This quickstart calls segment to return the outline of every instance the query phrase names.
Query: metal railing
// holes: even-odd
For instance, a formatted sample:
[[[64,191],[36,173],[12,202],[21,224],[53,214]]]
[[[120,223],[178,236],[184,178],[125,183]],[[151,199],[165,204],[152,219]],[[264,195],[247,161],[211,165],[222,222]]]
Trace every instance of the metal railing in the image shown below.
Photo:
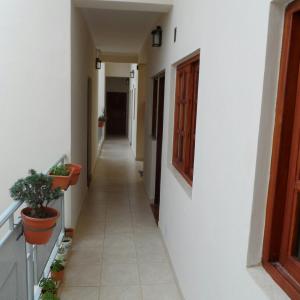
[[[52,237],[47,245],[33,245],[26,243],[22,233],[22,227],[20,218],[15,220],[15,214],[23,204],[22,200],[14,202],[4,211],[0,215],[0,229],[8,223],[7,231],[0,240],[0,299],[25,300],[37,300],[40,295],[39,281],[43,277],[47,277],[50,271],[50,267],[57,253],[59,245],[64,235],[65,220],[64,207],[64,195],[61,198],[54,202],[53,207],[60,211],[60,217],[54,230]],[[67,157],[64,154],[52,167],[66,162]],[[48,173],[50,169],[45,172]]]

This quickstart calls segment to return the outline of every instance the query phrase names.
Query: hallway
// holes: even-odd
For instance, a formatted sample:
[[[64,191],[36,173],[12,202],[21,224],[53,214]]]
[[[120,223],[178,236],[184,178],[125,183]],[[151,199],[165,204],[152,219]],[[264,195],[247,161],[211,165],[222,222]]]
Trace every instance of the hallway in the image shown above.
[[[100,157],[97,162],[95,173],[90,189],[87,201],[83,205],[66,271],[64,284],[61,294],[61,300],[177,300],[181,299],[175,283],[174,276],[169,263],[159,231],[154,221],[138,170],[138,164],[134,160],[127,140],[114,140],[105,141]]]

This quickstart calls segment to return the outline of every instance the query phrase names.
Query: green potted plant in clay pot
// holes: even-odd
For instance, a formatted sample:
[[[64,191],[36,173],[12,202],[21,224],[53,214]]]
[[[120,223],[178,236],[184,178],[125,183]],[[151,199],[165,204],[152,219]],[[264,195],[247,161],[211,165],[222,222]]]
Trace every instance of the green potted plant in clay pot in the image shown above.
[[[64,275],[64,265],[62,260],[56,259],[55,259],[51,265],[50,269],[51,271],[51,277],[53,280],[57,282],[60,281],[60,282],[63,281]]]
[[[39,286],[41,289],[41,298],[44,299],[43,297],[48,294],[49,294],[50,297],[50,293],[51,294],[55,296],[57,295],[57,285],[55,281],[51,278],[42,278],[39,284]]]
[[[98,126],[99,128],[103,128],[106,121],[106,118],[104,113],[102,114],[98,117]]]
[[[66,164],[61,164],[54,167],[50,170],[49,175],[50,176],[52,177],[52,188],[54,189],[58,187],[65,191],[67,190],[70,184],[72,173],[72,169],[65,165]]]
[[[31,170],[30,169],[29,174],[26,178],[20,179],[11,187],[10,191],[11,197],[15,200],[21,200],[27,203],[28,206],[21,211],[21,215],[25,238],[28,243],[33,244],[46,244],[51,237],[53,229],[59,216],[59,212],[55,209],[47,206],[52,202],[56,200],[63,195],[60,188],[52,189],[52,178],[47,175]]]
[[[78,181],[81,171],[82,167],[81,165],[72,163],[73,164],[68,164],[64,165],[70,170],[71,170],[71,174],[70,185],[76,185]]]
[[[47,293],[42,294],[40,298],[40,300],[60,300],[56,295],[50,292],[45,292]]]
[[[63,190],[67,190],[70,185],[75,185],[78,181],[81,171],[82,166],[78,164],[61,164],[59,165],[54,167],[50,170],[49,174],[53,179],[53,188],[59,187]]]

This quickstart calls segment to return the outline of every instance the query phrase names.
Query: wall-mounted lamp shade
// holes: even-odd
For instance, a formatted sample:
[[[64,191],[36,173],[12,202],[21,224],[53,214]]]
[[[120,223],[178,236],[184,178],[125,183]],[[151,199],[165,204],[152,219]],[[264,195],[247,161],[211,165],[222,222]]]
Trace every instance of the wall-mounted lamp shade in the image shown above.
[[[162,44],[162,30],[160,26],[157,26],[157,28],[151,32],[152,36],[152,47],[160,47]]]
[[[135,73],[133,69],[131,72],[130,70],[130,78],[134,78]]]
[[[99,69],[97,70],[101,69],[101,62],[100,58],[96,58],[96,62],[95,65],[96,69]]]

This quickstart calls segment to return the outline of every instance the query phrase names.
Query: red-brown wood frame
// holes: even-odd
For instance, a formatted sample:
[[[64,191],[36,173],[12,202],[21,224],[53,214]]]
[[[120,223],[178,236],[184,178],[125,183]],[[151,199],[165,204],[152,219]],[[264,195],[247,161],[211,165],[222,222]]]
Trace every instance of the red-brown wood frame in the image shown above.
[[[159,79],[155,78],[153,80],[153,94],[152,111],[152,129],[151,134],[154,139],[156,139],[157,131],[157,114],[158,96],[158,80]]]
[[[198,90],[199,66],[200,54],[196,55],[177,66],[176,87],[175,103],[174,122],[173,154],[172,162],[174,166],[189,184],[192,185],[193,179],[194,151],[195,143],[196,121]],[[178,151],[179,139],[182,139],[182,149]],[[181,119],[179,115],[182,111],[185,115]],[[184,78],[182,83],[182,75]]]
[[[300,138],[298,134],[300,130],[300,118],[295,116],[300,114],[300,98],[299,89],[300,83],[299,79],[300,47],[299,39],[300,35],[300,0],[295,0],[286,9],[279,80],[274,133],[270,180],[269,187],[265,229],[263,253],[262,261],[265,268],[273,278],[286,292],[293,299],[300,299],[300,263],[292,256],[297,229],[296,225],[299,221],[299,204],[295,200],[295,192],[299,191],[300,186],[296,174],[299,170],[299,144]]]

